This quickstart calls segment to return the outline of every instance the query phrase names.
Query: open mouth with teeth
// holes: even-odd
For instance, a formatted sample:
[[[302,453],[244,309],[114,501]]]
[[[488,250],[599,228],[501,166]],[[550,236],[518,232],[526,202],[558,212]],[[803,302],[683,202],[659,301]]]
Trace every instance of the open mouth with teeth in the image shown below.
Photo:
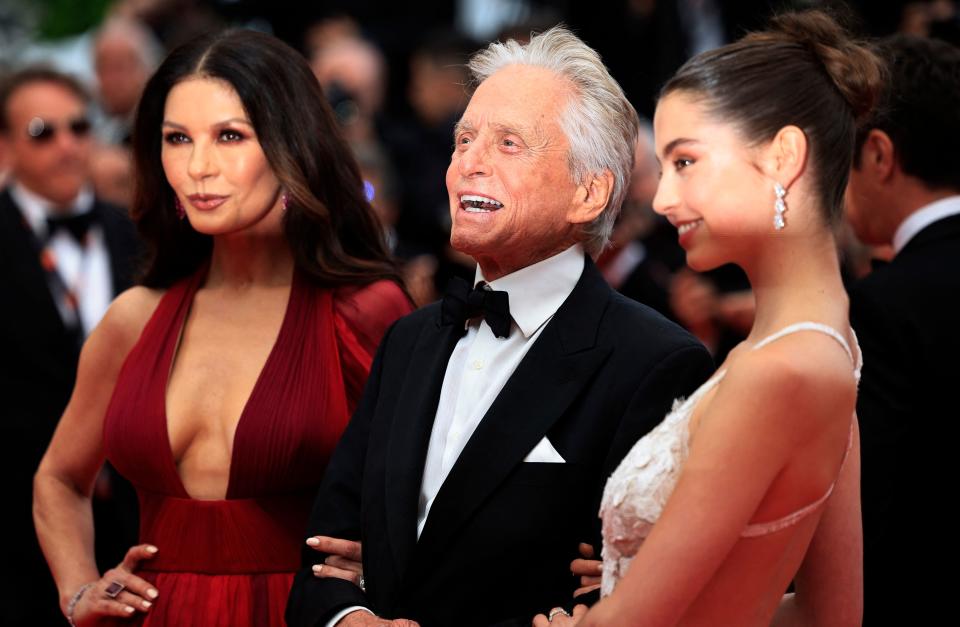
[[[700,225],[703,221],[702,218],[694,221],[688,222],[678,225],[678,234],[682,235],[694,229]]]
[[[460,195],[460,208],[471,213],[489,213],[501,209],[504,204],[490,197],[478,195],[465,195]]]

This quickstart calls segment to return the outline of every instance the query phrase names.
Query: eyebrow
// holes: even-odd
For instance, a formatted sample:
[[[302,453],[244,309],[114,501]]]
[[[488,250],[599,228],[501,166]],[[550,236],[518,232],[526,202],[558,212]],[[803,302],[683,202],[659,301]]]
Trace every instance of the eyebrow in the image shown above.
[[[233,123],[240,123],[253,127],[252,123],[248,120],[243,118],[231,118],[211,125],[211,128],[216,127],[226,126]],[[179,124],[168,120],[164,120],[162,125],[183,130],[187,130],[185,126]]]
[[[531,138],[539,135],[535,131],[521,127],[515,127],[500,123],[491,123],[490,125],[496,132],[507,134],[514,134],[524,138]],[[468,121],[462,119],[455,125],[454,132],[454,136],[466,131],[476,131],[476,127]]]
[[[663,158],[665,159],[675,150],[679,147],[688,144],[695,144],[700,142],[694,139],[680,137],[682,138],[677,138],[669,142],[665,147],[663,153]],[[659,157],[656,161],[660,162]]]

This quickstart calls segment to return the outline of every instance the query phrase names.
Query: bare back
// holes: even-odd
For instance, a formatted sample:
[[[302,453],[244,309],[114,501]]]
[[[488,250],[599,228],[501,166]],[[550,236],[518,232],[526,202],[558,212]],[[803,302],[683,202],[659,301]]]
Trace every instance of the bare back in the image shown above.
[[[690,398],[676,404],[671,414],[627,455],[608,483],[601,512],[604,522],[604,592],[610,595],[615,585],[664,590],[646,598],[670,599],[673,578],[678,586],[692,586],[685,613],[671,617],[668,623],[768,625],[789,583],[800,568],[820,520],[837,499],[827,497],[835,490],[845,500],[850,494],[848,483],[857,479],[859,461],[855,450],[847,460],[855,398],[855,367],[838,347],[848,339],[831,330],[834,340],[821,333],[794,333],[774,342],[760,342],[754,347],[741,344],[718,373]]]

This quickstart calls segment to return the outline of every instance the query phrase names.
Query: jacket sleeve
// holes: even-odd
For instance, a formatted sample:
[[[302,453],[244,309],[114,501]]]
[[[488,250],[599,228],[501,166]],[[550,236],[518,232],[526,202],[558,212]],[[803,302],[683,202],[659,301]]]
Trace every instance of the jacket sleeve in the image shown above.
[[[361,530],[361,488],[370,428],[379,395],[384,356],[393,327],[385,335],[373,361],[369,378],[358,406],[342,436],[327,468],[310,516],[306,537],[322,535],[359,541]],[[335,578],[317,578],[312,575],[312,565],[322,563],[326,555],[303,544],[301,568],[295,577],[286,609],[285,620],[292,627],[323,625],[338,611],[351,606],[369,607],[370,603],[363,592],[351,582]]]

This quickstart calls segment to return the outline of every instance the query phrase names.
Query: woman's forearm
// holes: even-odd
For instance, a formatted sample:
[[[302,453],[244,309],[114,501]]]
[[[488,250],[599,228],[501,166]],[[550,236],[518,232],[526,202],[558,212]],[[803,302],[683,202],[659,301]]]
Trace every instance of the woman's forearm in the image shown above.
[[[94,548],[94,532],[91,497],[73,484],[43,470],[42,465],[34,479],[33,515],[38,539],[59,591],[61,609],[65,608],[72,595],[83,585],[100,577],[95,561]]]

